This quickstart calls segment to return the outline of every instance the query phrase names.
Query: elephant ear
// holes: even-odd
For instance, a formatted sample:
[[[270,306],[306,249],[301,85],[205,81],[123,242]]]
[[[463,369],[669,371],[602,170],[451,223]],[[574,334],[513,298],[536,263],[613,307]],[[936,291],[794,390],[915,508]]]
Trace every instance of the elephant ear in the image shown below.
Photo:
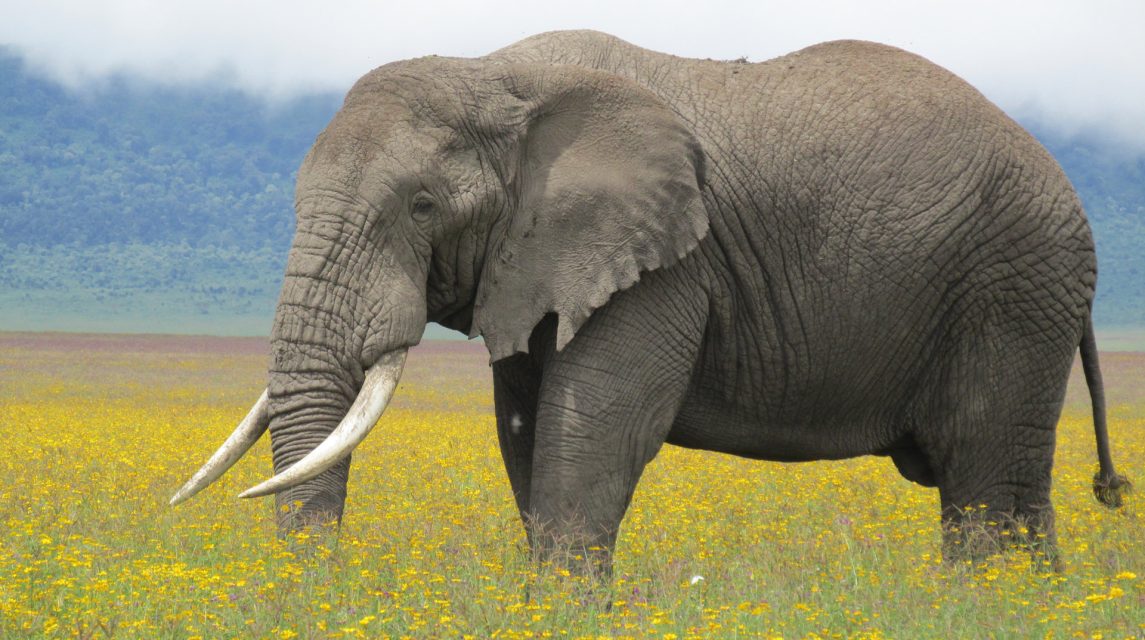
[[[546,313],[558,315],[556,349],[563,349],[594,310],[604,305],[613,294],[636,283],[643,272],[672,265],[691,251],[708,232],[708,216],[699,191],[703,182],[703,150],[678,116],[660,98],[636,84],[613,74],[570,66],[504,65],[503,81],[524,106],[503,172],[508,178],[508,216],[491,241],[475,300],[471,336],[483,335],[493,361],[527,350],[530,333]]]

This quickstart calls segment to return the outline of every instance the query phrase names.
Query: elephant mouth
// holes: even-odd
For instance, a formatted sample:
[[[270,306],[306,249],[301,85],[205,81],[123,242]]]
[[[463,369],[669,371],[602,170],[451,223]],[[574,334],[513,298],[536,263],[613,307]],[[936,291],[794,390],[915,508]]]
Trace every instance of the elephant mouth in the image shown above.
[[[241,498],[258,497],[277,493],[298,485],[323,473],[347,456],[363,441],[383,414],[392,397],[403,371],[407,353],[407,349],[399,349],[385,354],[366,371],[362,387],[344,418],[325,440],[296,463],[273,477],[240,494]],[[170,505],[176,505],[189,499],[219,478],[244,455],[269,427],[268,395],[265,390],[240,424],[215,453],[170,500]]]

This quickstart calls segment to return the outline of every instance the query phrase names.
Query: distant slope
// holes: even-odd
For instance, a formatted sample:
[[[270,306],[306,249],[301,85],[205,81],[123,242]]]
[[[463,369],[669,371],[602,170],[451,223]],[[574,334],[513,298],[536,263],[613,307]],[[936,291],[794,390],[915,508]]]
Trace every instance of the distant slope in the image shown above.
[[[28,74],[18,58],[0,53],[0,236],[8,244],[29,243],[38,245],[128,243],[185,243],[189,245],[255,248],[287,246],[292,230],[293,175],[311,143],[339,106],[340,96],[321,95],[270,105],[243,93],[206,87],[166,87],[114,78],[78,95]]]
[[[240,92],[203,85],[171,87],[116,77],[76,94],[33,75],[18,56],[0,47],[0,329],[116,330],[129,331],[264,334],[268,329],[293,226],[293,175],[313,140],[337,109],[341,96],[323,93],[272,105]],[[1101,327],[1145,325],[1145,250],[1145,155],[1128,156],[1093,138],[1056,139],[1033,127],[1079,188],[1094,227],[1101,265],[1096,319]]]
[[[1092,226],[1099,260],[1098,288],[1095,306],[1095,320],[1099,326],[1145,326],[1145,154],[1130,154],[1113,142],[1103,142],[1095,138],[1082,136],[1068,139],[1052,135],[1034,124],[1027,123],[1028,127],[1058,160],[1079,193]]]
[[[267,333],[293,229],[293,176],[308,148],[340,104],[341,96],[326,93],[271,105],[240,92],[209,87],[164,87],[117,77],[77,94],[30,74],[19,58],[0,49],[0,329],[105,330],[242,334]]]

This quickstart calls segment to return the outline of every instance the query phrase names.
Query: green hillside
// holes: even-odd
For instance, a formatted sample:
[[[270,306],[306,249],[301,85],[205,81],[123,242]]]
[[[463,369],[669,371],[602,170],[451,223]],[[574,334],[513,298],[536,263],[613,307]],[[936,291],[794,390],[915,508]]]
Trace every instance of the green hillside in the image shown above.
[[[236,90],[207,86],[166,86],[118,77],[72,92],[32,74],[17,55],[0,47],[0,328],[258,334],[267,332],[293,227],[293,175],[310,144],[338,107],[340,96],[326,93],[271,104]],[[1145,251],[1145,155],[1128,155],[1092,136],[1055,139],[1026,122],[1060,160],[1081,193],[1092,220],[1099,249],[1100,279],[1096,316],[1100,327],[1145,325]]]
[[[31,75],[17,56],[0,51],[0,329],[103,330],[258,334],[267,333],[293,228],[293,175],[312,141],[340,105],[340,95],[322,94],[270,105],[241,92],[207,87],[167,87],[117,77],[75,93]]]
[[[1145,326],[1145,153],[1129,153],[1115,141],[1104,141],[1096,136],[1083,136],[1067,139],[1049,134],[1035,123],[1024,122],[1059,161],[1080,195],[1091,223],[1097,248],[1099,267],[1098,288],[1095,306],[1095,320],[1099,327]]]

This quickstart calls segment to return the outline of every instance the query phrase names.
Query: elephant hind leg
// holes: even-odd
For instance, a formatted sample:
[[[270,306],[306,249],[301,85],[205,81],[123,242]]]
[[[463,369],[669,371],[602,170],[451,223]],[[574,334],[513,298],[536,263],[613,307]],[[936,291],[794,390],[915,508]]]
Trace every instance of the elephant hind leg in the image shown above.
[[[1050,557],[1043,559],[1053,561],[1056,548],[1053,511],[1050,496],[1055,435],[1074,350],[1051,340],[1025,336],[977,336],[963,344],[962,348],[941,373],[925,425],[914,435],[932,466],[941,497],[944,555],[949,560],[977,558],[1011,546],[1022,546]]]
[[[947,560],[973,560],[1014,547],[1022,547],[1041,554],[1052,561],[1057,552],[1053,509],[1050,499],[1053,431],[1030,425],[1019,425],[1004,428],[1018,435],[1010,442],[978,443],[973,448],[980,454],[988,448],[994,449],[992,455],[956,456],[945,461],[938,479],[942,509],[943,553]],[[1015,444],[1020,439],[1026,440],[1023,444]]]
[[[1021,546],[1052,557],[1056,549],[1053,509],[1050,498],[1055,429],[1061,402],[1054,403],[1015,400],[1016,390],[992,387],[993,383],[984,383],[983,387],[966,394],[962,407],[953,413],[948,435],[931,452],[942,506],[943,552],[948,560],[979,558],[1012,546]]]

